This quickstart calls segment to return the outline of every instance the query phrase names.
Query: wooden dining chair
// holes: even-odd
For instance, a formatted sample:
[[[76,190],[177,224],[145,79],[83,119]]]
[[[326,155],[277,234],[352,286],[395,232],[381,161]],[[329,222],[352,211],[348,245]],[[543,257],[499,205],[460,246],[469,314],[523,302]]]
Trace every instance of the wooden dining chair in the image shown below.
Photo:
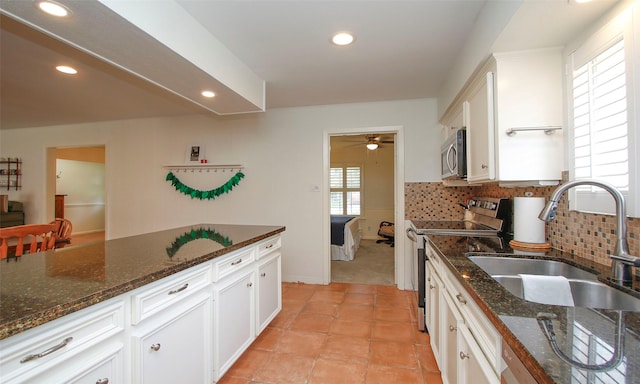
[[[17,257],[22,256],[25,252],[32,253],[53,249],[55,244],[56,237],[55,224],[31,224],[4,228],[0,228],[0,259],[6,259],[9,254]]]
[[[50,223],[55,225],[56,238],[55,243],[55,248],[61,248],[68,244],[72,243],[71,242],[72,224],[70,220],[63,218],[57,218]]]

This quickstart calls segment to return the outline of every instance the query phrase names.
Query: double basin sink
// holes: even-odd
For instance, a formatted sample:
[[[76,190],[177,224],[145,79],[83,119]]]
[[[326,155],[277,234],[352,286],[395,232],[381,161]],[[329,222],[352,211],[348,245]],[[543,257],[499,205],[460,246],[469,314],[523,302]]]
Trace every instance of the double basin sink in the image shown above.
[[[597,275],[574,266],[559,261],[513,257],[485,256],[485,255],[472,254],[467,258],[487,273],[513,295],[525,299],[522,278],[518,275],[522,274],[548,276],[563,276],[568,280],[575,307],[631,311],[640,312],[640,299],[597,280]]]

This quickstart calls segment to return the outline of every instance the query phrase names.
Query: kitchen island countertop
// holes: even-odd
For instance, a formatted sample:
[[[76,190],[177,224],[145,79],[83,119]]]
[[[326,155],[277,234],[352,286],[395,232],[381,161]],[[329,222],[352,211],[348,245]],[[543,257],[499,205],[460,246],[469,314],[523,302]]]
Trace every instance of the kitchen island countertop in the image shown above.
[[[640,312],[630,312],[539,304],[515,297],[468,258],[470,252],[480,256],[490,254],[493,250],[496,256],[510,256],[514,253],[521,253],[517,257],[529,257],[559,260],[598,273],[598,280],[606,283],[611,276],[609,267],[553,249],[545,253],[522,253],[505,246],[495,248],[492,243],[483,243],[483,239],[454,236],[430,235],[429,240],[432,247],[442,258],[445,265],[473,298],[503,338],[539,383],[580,383],[584,382],[631,383],[640,383]],[[616,321],[622,312],[624,339],[623,357],[620,364],[607,371],[596,373],[574,367],[562,361],[551,348],[537,319],[540,313],[554,314],[553,324],[560,349],[572,358],[578,358],[583,351],[591,354],[588,363],[602,363],[609,359],[615,346],[615,335]],[[628,292],[640,299],[640,283],[636,277]]]
[[[0,340],[135,289],[188,268],[224,255],[282,232],[286,227],[278,226],[201,224],[100,242],[74,247],[70,247],[2,260],[0,264]]]

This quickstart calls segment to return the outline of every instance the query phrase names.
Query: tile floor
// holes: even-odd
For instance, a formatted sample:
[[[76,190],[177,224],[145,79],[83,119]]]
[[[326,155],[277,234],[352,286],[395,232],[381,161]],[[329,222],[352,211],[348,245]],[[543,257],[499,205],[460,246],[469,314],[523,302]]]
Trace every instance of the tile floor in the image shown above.
[[[429,335],[416,330],[415,292],[399,290],[392,286],[333,283],[327,286],[290,283],[283,283],[283,309],[270,325],[220,380],[218,384],[272,384],[293,383],[297,384],[344,383],[354,384],[395,383],[422,383],[437,384],[442,383],[439,370],[429,344]]]

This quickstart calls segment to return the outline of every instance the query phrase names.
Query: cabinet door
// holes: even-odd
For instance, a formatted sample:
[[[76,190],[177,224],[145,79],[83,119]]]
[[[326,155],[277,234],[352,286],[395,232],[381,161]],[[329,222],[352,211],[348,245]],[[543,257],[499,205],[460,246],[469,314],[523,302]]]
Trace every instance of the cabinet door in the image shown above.
[[[143,326],[147,331],[133,337],[135,351],[134,382],[151,384],[160,383],[200,383],[207,384],[211,383],[211,336],[211,294],[206,293],[190,300],[188,305],[180,306],[180,310],[174,310],[178,315],[158,325],[155,324],[155,318],[151,319],[153,326]]]
[[[252,342],[255,336],[255,299],[254,278],[255,274],[251,268],[225,278],[215,286],[214,301],[214,381],[218,380]]]
[[[500,379],[494,371],[468,328],[462,324],[458,328],[458,375],[459,383],[480,384],[496,384],[500,383]]]
[[[480,81],[470,93],[467,100],[463,104],[465,118],[465,124],[467,128],[467,180],[471,182],[495,180],[495,145],[494,132],[495,128],[494,117],[494,97],[493,72],[488,72],[484,81]]]
[[[258,297],[257,304],[257,313],[258,317],[257,324],[256,335],[260,334],[280,311],[282,307],[281,294],[281,256],[279,252],[276,252],[265,259],[260,261],[258,265],[257,292]]]
[[[449,293],[446,289],[441,289],[441,318],[442,324],[440,337],[442,341],[440,351],[442,363],[440,367],[442,374],[444,384],[458,384],[458,328],[465,325],[461,315],[453,301]]]
[[[442,282],[437,274],[432,268],[431,276],[431,280],[428,284],[427,290],[427,294],[429,297],[429,307],[426,308],[429,312],[427,316],[431,325],[430,331],[430,341],[434,355],[438,358],[438,365],[442,364],[439,353],[440,349],[440,330],[441,326],[440,317],[440,304],[441,296],[440,291],[442,287]]]

